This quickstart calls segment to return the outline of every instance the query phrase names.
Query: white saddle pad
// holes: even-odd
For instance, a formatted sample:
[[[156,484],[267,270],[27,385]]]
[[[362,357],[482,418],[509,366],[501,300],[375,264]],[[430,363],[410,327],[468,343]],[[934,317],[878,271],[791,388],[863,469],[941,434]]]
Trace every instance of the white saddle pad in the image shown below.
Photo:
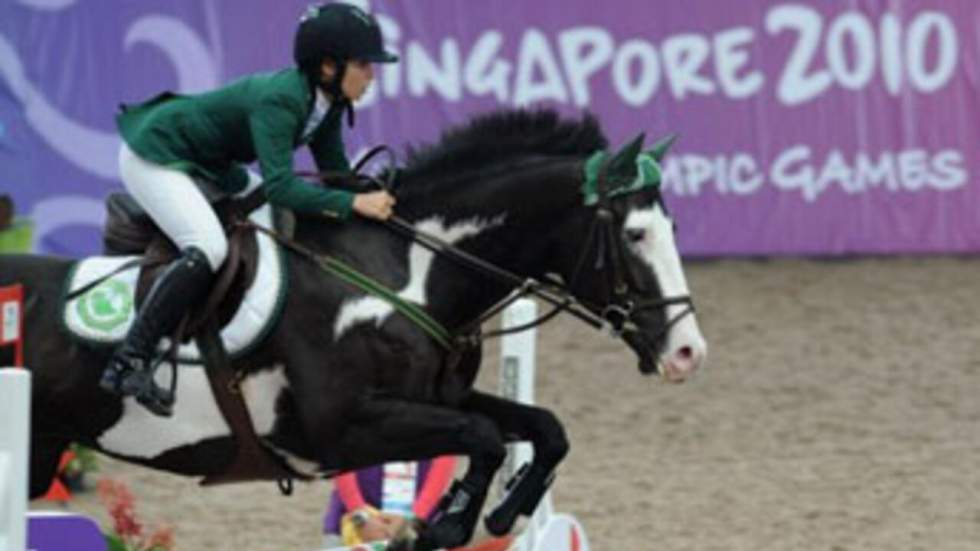
[[[259,232],[257,239],[259,257],[255,279],[247,291],[241,304],[229,323],[220,332],[227,352],[233,357],[240,356],[258,345],[276,323],[285,301],[286,284],[284,251],[268,236]],[[64,302],[63,321],[70,334],[85,342],[97,345],[111,345],[122,341],[135,318],[135,292],[140,270],[135,267],[112,276],[73,300]],[[99,256],[83,259],[75,264],[66,283],[67,295],[110,273],[137,257],[129,256]],[[254,222],[265,227],[273,227],[273,210],[266,204],[249,217]],[[194,342],[180,346],[178,356],[181,361],[191,363],[200,361],[200,354]],[[160,349],[169,349],[169,339],[164,339]]]

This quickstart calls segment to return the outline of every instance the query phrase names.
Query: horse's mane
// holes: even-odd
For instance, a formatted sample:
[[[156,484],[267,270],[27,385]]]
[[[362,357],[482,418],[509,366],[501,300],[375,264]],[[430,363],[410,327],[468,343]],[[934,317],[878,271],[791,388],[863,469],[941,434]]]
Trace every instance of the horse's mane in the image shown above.
[[[446,130],[437,143],[416,149],[409,148],[407,161],[399,176],[403,184],[429,181],[523,157],[534,156],[584,156],[606,147],[608,143],[593,115],[585,114],[581,120],[562,119],[555,110],[532,110],[519,109],[497,111],[474,118],[466,124]]]

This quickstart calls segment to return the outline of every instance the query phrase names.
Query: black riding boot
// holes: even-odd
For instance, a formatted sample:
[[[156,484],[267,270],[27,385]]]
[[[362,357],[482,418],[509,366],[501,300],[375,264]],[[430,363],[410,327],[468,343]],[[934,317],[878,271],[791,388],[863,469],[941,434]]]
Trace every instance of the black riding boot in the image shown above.
[[[153,285],[123,343],[114,353],[102,377],[100,386],[107,391],[125,396],[133,396],[153,413],[162,416],[171,416],[174,397],[169,390],[160,387],[154,380],[156,350],[161,338],[171,334],[190,307],[205,298],[214,275],[202,250],[192,247],[184,251],[181,257],[171,263]]]

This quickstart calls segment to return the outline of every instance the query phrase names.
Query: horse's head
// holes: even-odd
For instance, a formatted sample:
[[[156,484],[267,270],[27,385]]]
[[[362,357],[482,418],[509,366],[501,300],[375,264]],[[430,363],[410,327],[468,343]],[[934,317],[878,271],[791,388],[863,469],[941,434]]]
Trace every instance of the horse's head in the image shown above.
[[[562,276],[579,299],[607,321],[613,331],[622,336],[639,357],[639,369],[646,374],[657,372],[671,382],[681,382],[693,374],[706,358],[706,343],[699,328],[675,240],[675,225],[664,205],[660,187],[660,161],[672,142],[672,138],[663,140],[647,151],[642,151],[642,134],[615,154],[597,153],[586,162],[582,175],[582,200],[584,207],[578,215],[569,218],[559,230],[558,255],[565,259]]]

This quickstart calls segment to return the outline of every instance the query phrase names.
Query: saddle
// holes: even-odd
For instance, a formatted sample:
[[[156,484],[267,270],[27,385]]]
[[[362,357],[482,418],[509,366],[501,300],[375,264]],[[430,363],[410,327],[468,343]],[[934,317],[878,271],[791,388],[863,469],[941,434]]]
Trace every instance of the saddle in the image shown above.
[[[223,198],[211,203],[228,237],[228,255],[203,306],[189,314],[173,337],[174,341],[196,339],[203,358],[214,398],[236,441],[236,453],[232,461],[222,472],[209,475],[202,482],[202,486],[250,480],[277,480],[282,493],[291,493],[291,479],[308,477],[296,473],[278,456],[272,453],[259,439],[239,388],[241,373],[234,372],[218,331],[231,320],[250,286],[255,282],[259,256],[255,230],[239,224],[265,202],[263,190],[258,190],[242,199]],[[179,253],[175,244],[159,229],[141,206],[127,193],[113,193],[106,200],[108,214],[103,234],[104,253],[108,255],[142,255],[142,267],[136,292],[136,303],[141,304],[155,280]]]
[[[228,255],[216,277],[214,285],[204,306],[197,311],[184,336],[189,337],[201,328],[205,319],[215,314],[220,327],[228,323],[240,304],[245,293],[254,281],[258,262],[258,251],[255,232],[236,227],[235,222],[246,219],[251,211],[259,207],[264,201],[260,191],[242,199],[222,199],[212,204],[228,237]],[[108,255],[143,255],[143,265],[136,291],[136,304],[141,304],[153,283],[162,272],[179,254],[176,245],[158,229],[146,212],[129,194],[113,193],[106,200],[108,214],[103,234],[104,253]]]

